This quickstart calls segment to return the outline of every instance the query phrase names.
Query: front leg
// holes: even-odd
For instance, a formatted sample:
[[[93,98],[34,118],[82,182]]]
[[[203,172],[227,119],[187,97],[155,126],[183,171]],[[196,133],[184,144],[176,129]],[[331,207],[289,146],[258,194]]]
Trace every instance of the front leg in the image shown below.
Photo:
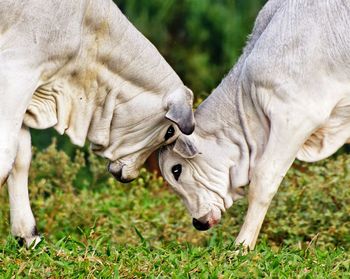
[[[246,247],[253,249],[256,243],[258,235],[269,206],[283,178],[292,164],[299,149],[309,136],[313,129],[313,125],[304,120],[304,123],[290,123],[290,120],[285,121],[279,120],[275,122],[271,122],[271,129],[269,139],[264,151],[260,159],[258,159],[251,175],[251,181],[249,187],[248,201],[249,203],[248,210],[245,218],[244,223],[236,240],[236,244],[242,244]]]
[[[25,241],[27,247],[33,246],[34,247],[41,241],[37,231],[34,217],[30,205],[28,191],[28,175],[31,159],[31,139],[29,130],[25,127],[22,127],[19,137],[18,149],[17,154],[13,168],[8,180],[8,189],[10,202],[11,231],[14,236],[19,237]]]
[[[18,139],[25,113],[31,100],[33,94],[37,88],[39,72],[33,68],[34,64],[27,59],[31,56],[23,57],[23,54],[28,52],[26,51],[22,53],[20,48],[13,48],[16,50],[0,51],[0,132],[0,186],[2,186],[7,180],[12,169],[18,149]],[[16,52],[17,49],[19,53]]]

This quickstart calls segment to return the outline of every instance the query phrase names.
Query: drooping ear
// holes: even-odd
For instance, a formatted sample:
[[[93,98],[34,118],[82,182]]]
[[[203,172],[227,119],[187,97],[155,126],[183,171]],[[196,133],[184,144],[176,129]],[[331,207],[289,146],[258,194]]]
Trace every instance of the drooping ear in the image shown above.
[[[194,158],[199,152],[196,146],[195,145],[194,141],[187,136],[180,136],[176,141],[174,147],[173,146],[173,151],[180,155],[181,157],[186,158]]]
[[[194,115],[192,110],[193,100],[193,94],[191,90],[184,86],[168,94],[166,97],[165,105],[167,110],[165,117],[176,124],[179,128],[181,132],[187,135],[191,134],[193,131],[195,126]]]

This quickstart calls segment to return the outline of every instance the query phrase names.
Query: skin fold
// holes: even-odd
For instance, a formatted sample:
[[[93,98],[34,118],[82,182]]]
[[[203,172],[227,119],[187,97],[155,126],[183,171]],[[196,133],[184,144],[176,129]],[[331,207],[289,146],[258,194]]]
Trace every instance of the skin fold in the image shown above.
[[[132,25],[111,0],[92,1],[88,0],[72,1],[52,1],[36,0],[14,1],[2,0],[0,4],[0,136],[0,186],[8,179],[11,209],[12,234],[25,239],[27,246],[40,240],[35,228],[35,223],[28,199],[27,179],[31,156],[31,146],[28,128],[45,129],[53,126],[60,134],[67,134],[75,145],[83,146],[87,139],[95,152],[109,160],[108,170],[120,181],[127,182],[137,177],[139,169],[150,154],[162,145],[173,142],[181,133],[190,134],[194,128],[194,119],[192,109],[193,94],[184,84],[152,44]],[[172,133],[165,138],[170,129]]]
[[[253,31],[243,53],[234,67],[207,99],[199,106],[195,113],[196,129],[192,135],[179,137],[176,143],[162,149],[159,156],[161,172],[177,194],[179,194],[193,218],[193,223],[196,228],[205,230],[219,222],[222,213],[230,207],[236,199],[242,198],[245,194],[244,186],[249,185],[248,197],[249,208],[236,242],[251,248],[255,246],[260,229],[269,206],[282,180],[295,158],[309,162],[321,160],[331,155],[350,139],[350,36],[348,31],[350,27],[350,4],[344,1],[291,1],[271,0],[266,4],[257,17]]]

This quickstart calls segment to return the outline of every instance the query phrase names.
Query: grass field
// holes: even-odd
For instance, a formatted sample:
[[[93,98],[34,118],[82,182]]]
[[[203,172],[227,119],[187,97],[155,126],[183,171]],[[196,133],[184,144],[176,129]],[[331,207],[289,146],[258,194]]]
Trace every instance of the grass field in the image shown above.
[[[0,236],[0,278],[164,278],[258,278],[262,277],[279,278],[350,278],[350,155],[343,155],[315,164],[302,164],[297,162],[287,175],[270,209],[262,229],[257,248],[247,254],[238,253],[234,243],[247,206],[246,201],[239,201],[226,213],[219,226],[207,232],[198,232],[191,226],[191,219],[178,199],[168,188],[162,179],[143,171],[140,178],[128,185],[116,183],[105,171],[105,164],[90,154],[78,153],[72,161],[65,153],[58,151],[53,143],[46,151],[35,152],[30,179],[31,200],[39,231],[43,234],[44,240],[35,250],[28,250],[19,246],[9,233],[9,209],[6,189],[2,189],[0,195]]]

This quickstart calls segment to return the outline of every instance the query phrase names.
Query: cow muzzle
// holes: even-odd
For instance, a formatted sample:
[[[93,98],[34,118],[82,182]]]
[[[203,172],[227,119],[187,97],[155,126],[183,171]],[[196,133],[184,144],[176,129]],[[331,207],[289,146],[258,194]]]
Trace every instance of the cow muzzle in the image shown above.
[[[138,174],[134,175],[128,173],[126,165],[119,162],[110,162],[108,165],[108,170],[116,179],[117,180],[123,183],[128,183],[132,181],[136,178]]]
[[[197,219],[195,218],[193,218],[192,223],[195,228],[200,231],[205,231],[218,224],[221,218],[221,214],[219,213],[217,213],[212,210],[209,213]]]
[[[200,231],[205,231],[207,230],[211,227],[208,221],[205,222],[205,223],[198,220],[199,219],[193,218],[192,223],[195,228]]]

